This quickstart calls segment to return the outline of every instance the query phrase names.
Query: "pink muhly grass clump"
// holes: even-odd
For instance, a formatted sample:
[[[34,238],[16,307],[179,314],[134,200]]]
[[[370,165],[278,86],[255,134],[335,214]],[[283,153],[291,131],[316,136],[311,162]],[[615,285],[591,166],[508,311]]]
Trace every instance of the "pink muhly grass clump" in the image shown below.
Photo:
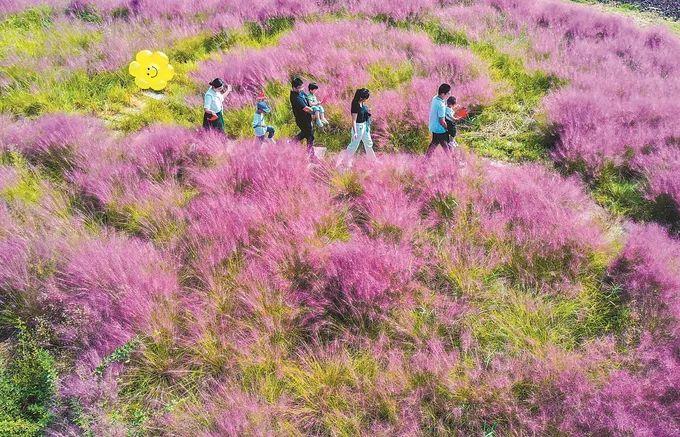
[[[118,395],[120,388],[118,379],[123,369],[123,365],[118,363],[112,363],[99,375],[93,374],[93,370],[101,363],[102,357],[90,352],[79,358],[73,369],[58,380],[58,390],[59,396],[63,401],[55,405],[55,420],[49,427],[48,434],[57,435],[79,435],[83,433],[82,429],[67,419],[68,415],[72,413],[66,405],[71,401],[75,401],[90,418],[86,429],[98,435],[121,437],[126,435],[125,428],[121,423],[117,423],[107,416],[107,406],[119,401]]]
[[[664,436],[674,436],[680,434],[680,424],[678,420],[680,413],[680,394],[678,390],[680,383],[680,363],[677,356],[677,351],[680,346],[676,343],[673,349],[657,349],[643,358],[647,360],[647,366],[639,375],[624,371],[618,371],[610,375],[610,381],[584,409],[581,416],[567,417],[567,423],[572,419],[575,423],[571,430],[584,429],[600,432],[605,429],[607,433]],[[580,419],[581,423],[576,422]]]
[[[83,54],[88,59],[87,72],[114,71],[128,65],[138,51],[145,49],[166,51],[173,47],[180,40],[194,36],[205,30],[204,26],[193,23],[188,20],[173,21],[167,20],[154,23],[134,15],[126,20],[107,20],[101,29],[102,34],[101,41],[96,43]],[[239,23],[230,23],[224,19],[223,24],[223,29],[230,29],[236,27]]]
[[[484,214],[484,228],[502,238],[507,235],[534,254],[544,256],[549,253],[557,253],[570,247],[583,254],[602,248],[606,242],[603,227],[604,216],[584,192],[581,184],[574,179],[566,179],[549,172],[539,165],[525,165],[516,167],[489,168],[488,176],[483,199],[486,210]]]
[[[680,337],[680,243],[668,235],[666,230],[655,224],[646,225],[629,225],[630,232],[623,250],[613,265],[611,273],[614,279],[623,286],[625,291],[641,313],[643,323],[650,326],[669,327],[674,336]]]
[[[267,193],[303,191],[311,181],[311,176],[305,160],[305,150],[294,144],[282,144],[275,147],[267,147],[256,141],[240,141],[235,143],[222,165],[198,173],[192,178],[192,182],[201,193],[210,194],[221,194],[225,193],[256,197]]]
[[[60,329],[64,343],[79,353],[92,349],[101,356],[105,356],[131,339],[134,335],[147,329],[154,311],[161,300],[173,298],[179,285],[172,266],[149,244],[116,236],[109,236],[102,240],[90,240],[71,248],[63,265],[57,268],[57,290],[47,297],[50,302],[66,311],[71,321]]]
[[[409,247],[391,244],[360,237],[356,237],[345,243],[334,243],[330,245],[326,273],[328,280],[328,291],[326,309],[342,314],[348,311],[361,313],[366,309],[379,312],[387,311],[403,299],[409,300],[409,292],[413,286],[412,282],[417,268],[417,262]]]
[[[0,194],[5,190],[9,189],[16,185],[19,182],[20,178],[19,172],[14,168],[10,166],[0,165]]]
[[[0,202],[0,237],[4,237],[5,235],[10,233],[10,227],[12,224],[12,219],[10,215],[10,212],[7,206],[4,202]]]
[[[597,12],[583,6],[560,2],[517,2],[489,0],[508,19],[505,30],[515,35],[523,28],[537,44],[537,50],[548,55],[534,59],[535,67],[555,73],[569,80],[569,84],[546,97],[545,105],[550,121],[556,125],[559,138],[552,156],[556,161],[571,164],[584,164],[587,175],[597,175],[605,164],[609,163],[644,175],[653,182],[650,197],[666,194],[676,200],[677,194],[673,185],[657,181],[653,175],[657,168],[655,156],[677,156],[675,144],[680,136],[680,125],[676,122],[680,92],[680,62],[680,43],[675,36],[660,28],[640,29],[624,18]]]
[[[607,237],[606,216],[585,194],[581,184],[574,179],[566,179],[550,173],[539,165],[527,165],[518,167],[490,168],[482,199],[475,203],[481,207],[481,226],[482,232],[503,245],[510,243],[507,253],[510,261],[509,267],[519,281],[545,286],[556,285],[561,292],[568,290],[568,283],[592,265],[592,255],[608,251],[611,243]]]
[[[290,73],[298,71],[300,65],[305,65],[305,72],[317,79],[320,84],[329,84],[321,89],[325,101],[336,102],[353,88],[361,87],[371,79],[365,68],[356,67],[388,62],[395,63],[407,61],[407,54],[403,42],[403,32],[387,29],[384,25],[368,22],[327,22],[329,23],[298,24],[292,32],[283,36],[276,47],[225,54],[220,61],[206,62],[195,76],[202,83],[207,83],[216,74],[235,86],[234,96],[239,104],[249,102],[262,85],[270,81],[278,81],[288,85]],[[357,45],[351,35],[358,25],[362,27],[363,41],[361,45]],[[316,53],[316,57],[310,58],[300,51],[300,47],[305,47],[305,51]]]
[[[201,135],[187,129],[175,126],[154,125],[125,139],[119,146],[131,162],[135,164],[146,178],[153,180],[160,180],[171,179],[182,180],[190,169],[198,166],[207,165],[217,153],[216,144],[200,141]]]
[[[286,145],[278,145],[274,148],[263,146],[257,142],[246,141],[238,143],[223,165],[194,175],[193,182],[199,192],[208,195],[234,194],[245,202],[252,202],[272,223],[285,222],[286,218],[293,217],[317,216],[326,206],[329,199],[327,188],[315,180],[307,165],[304,150],[294,144]]]
[[[92,206],[99,209],[115,201],[123,193],[127,192],[131,187],[135,187],[141,184],[142,179],[134,165],[129,163],[125,163],[107,160],[96,160],[88,164],[88,168],[84,171],[78,170],[74,172],[69,178],[75,190],[83,201],[95,201],[97,204]]]
[[[294,145],[280,145],[275,148],[265,147],[253,142],[243,142],[237,144],[223,164],[216,168],[194,173],[191,179],[200,194],[188,204],[189,228],[187,239],[189,251],[198,255],[195,265],[204,275],[235,254],[236,249],[243,248],[249,256],[267,258],[274,266],[284,261],[291,254],[291,248],[304,246],[304,240],[314,236],[317,224],[323,216],[330,213],[328,188],[314,179],[307,166],[304,150]],[[276,268],[271,266],[269,275],[276,275]]]
[[[434,0],[403,0],[388,2],[383,2],[379,0],[365,0],[359,1],[345,0],[343,1],[333,2],[339,9],[346,8],[352,13],[362,14],[373,17],[378,16],[386,16],[396,20],[417,19],[426,13],[441,6],[441,2]]]
[[[237,248],[250,244],[250,231],[263,223],[261,215],[256,206],[249,202],[245,202],[231,195],[225,194],[223,195],[201,196],[190,203],[187,213],[190,223],[187,236],[192,251],[197,258],[195,265],[202,270],[214,268],[234,254]]]
[[[99,159],[110,142],[110,135],[100,120],[93,118],[73,115],[59,114],[50,114],[41,117],[35,121],[18,122],[1,134],[0,143],[6,149],[15,149],[20,152],[31,162],[43,165],[50,170],[67,173],[75,169],[86,167],[89,161]]]
[[[559,430],[569,435],[578,434],[634,435],[672,436],[680,433],[680,425],[677,420],[680,406],[678,390],[680,367],[677,357],[677,343],[670,348],[662,347],[651,347],[649,337],[645,337],[637,350],[633,351],[630,365],[613,371],[606,376],[604,381],[593,381],[587,370],[598,370],[588,362],[593,362],[592,357],[584,356],[566,369],[561,365],[552,370],[554,382],[547,384],[536,396],[542,414],[533,422],[542,429],[556,424]],[[536,365],[533,367],[549,367],[549,363]],[[562,398],[559,403],[554,403],[555,395]]]
[[[198,403],[187,403],[169,415],[169,428],[178,435],[198,435],[206,437],[236,436],[241,435],[270,435],[274,427],[277,411],[280,407],[269,405],[259,398],[244,392],[233,383],[215,383],[211,389],[202,394]]]
[[[644,160],[641,164],[644,169],[644,174],[649,184],[648,193],[650,200],[657,200],[665,197],[669,198],[675,207],[676,213],[680,213],[680,176],[680,153],[670,148],[659,153]]]
[[[0,290],[3,290],[3,304],[7,304],[6,299],[12,299],[12,294],[17,293],[16,298],[19,298],[21,293],[29,288],[29,285],[33,283],[33,278],[30,273],[29,261],[31,256],[28,243],[25,239],[19,238],[15,236],[9,236],[0,240]]]
[[[403,184],[413,177],[410,159],[405,156],[386,156],[378,166],[366,161],[360,162],[356,167],[360,172],[360,181],[362,188],[362,194],[353,201],[360,213],[365,213],[368,221],[367,228],[371,235],[384,237],[387,241],[402,242],[409,242],[419,230],[423,230],[425,226],[421,221],[420,213],[421,205],[407,194],[407,189]]]
[[[475,156],[461,150],[455,150],[452,159],[436,159],[442,157],[438,150],[435,154],[435,159],[424,160],[413,158],[413,166],[415,179],[409,182],[409,189],[422,205],[426,207],[430,206],[433,200],[449,197],[455,199],[456,207],[466,205],[474,198],[480,195],[475,187],[482,181],[482,171],[479,160]]]
[[[44,4],[44,0],[3,0],[0,4],[0,16],[8,15],[10,14],[17,13],[29,8]]]

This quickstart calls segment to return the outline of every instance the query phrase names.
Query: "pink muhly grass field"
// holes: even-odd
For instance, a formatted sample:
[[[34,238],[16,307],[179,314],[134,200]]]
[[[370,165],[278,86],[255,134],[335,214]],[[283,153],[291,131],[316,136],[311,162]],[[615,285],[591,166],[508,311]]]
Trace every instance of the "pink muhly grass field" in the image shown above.
[[[427,159],[417,154],[380,152],[376,162],[358,157],[351,168],[335,168],[331,159],[310,164],[303,146],[279,137],[276,145],[157,123],[125,135],[94,116],[56,114],[0,121],[0,393],[19,349],[19,331],[34,332],[33,346],[56,360],[45,434],[54,435],[450,435],[608,435],[671,436],[680,435],[680,244],[672,227],[633,221],[596,203],[591,185],[610,165],[635,179],[648,201],[665,196],[680,205],[678,38],[661,28],[636,28],[628,19],[553,0],[404,1],[168,1],[161,7],[150,0],[93,0],[51,2],[55,28],[102,35],[66,64],[51,48],[42,66],[106,74],[121,69],[147,37],[165,48],[185,39],[239,29],[246,23],[290,20],[295,26],[261,43],[238,45],[198,61],[180,80],[194,98],[198,86],[219,75],[234,86],[228,110],[246,111],[263,85],[284,93],[271,99],[282,113],[291,74],[320,83],[320,97],[347,122],[348,102],[355,87],[370,86],[376,142],[423,128],[437,83],[451,82],[460,103],[483,109],[506,91],[480,54],[480,44],[496,37],[499,51],[522,58],[524,67],[556,75],[565,82],[549,90],[535,110],[557,135],[543,162],[512,164],[483,159],[464,147]],[[435,44],[424,28],[435,25],[468,38],[459,47]],[[0,3],[0,17],[44,2],[13,0]]]

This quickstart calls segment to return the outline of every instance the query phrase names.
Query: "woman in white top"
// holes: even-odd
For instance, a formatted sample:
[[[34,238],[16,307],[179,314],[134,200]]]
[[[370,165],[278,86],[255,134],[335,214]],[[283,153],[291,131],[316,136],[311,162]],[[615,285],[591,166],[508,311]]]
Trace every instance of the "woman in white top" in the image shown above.
[[[231,90],[231,85],[225,85],[222,79],[217,78],[210,82],[210,87],[205,94],[204,101],[204,110],[203,127],[207,130],[216,130],[220,132],[224,132],[224,122],[222,112],[224,99]]]

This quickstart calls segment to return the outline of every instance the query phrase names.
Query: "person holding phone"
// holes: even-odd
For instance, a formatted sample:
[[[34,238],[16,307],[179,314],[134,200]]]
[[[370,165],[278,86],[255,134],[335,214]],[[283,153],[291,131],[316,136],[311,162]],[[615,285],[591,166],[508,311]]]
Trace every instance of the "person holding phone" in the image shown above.
[[[224,121],[222,113],[223,109],[223,101],[232,89],[230,85],[225,84],[223,80],[219,78],[216,78],[209,83],[210,87],[205,94],[204,99],[204,107],[203,128],[207,130],[215,130],[224,133]]]

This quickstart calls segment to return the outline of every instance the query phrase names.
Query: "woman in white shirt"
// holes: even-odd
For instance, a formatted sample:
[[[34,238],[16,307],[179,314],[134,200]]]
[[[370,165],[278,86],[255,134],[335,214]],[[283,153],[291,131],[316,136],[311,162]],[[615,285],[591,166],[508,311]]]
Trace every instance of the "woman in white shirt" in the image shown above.
[[[222,112],[223,108],[223,102],[225,98],[231,90],[231,85],[225,85],[222,79],[217,78],[210,82],[210,87],[205,94],[204,101],[204,110],[203,127],[207,130],[217,130],[220,132],[224,132],[224,124]]]

